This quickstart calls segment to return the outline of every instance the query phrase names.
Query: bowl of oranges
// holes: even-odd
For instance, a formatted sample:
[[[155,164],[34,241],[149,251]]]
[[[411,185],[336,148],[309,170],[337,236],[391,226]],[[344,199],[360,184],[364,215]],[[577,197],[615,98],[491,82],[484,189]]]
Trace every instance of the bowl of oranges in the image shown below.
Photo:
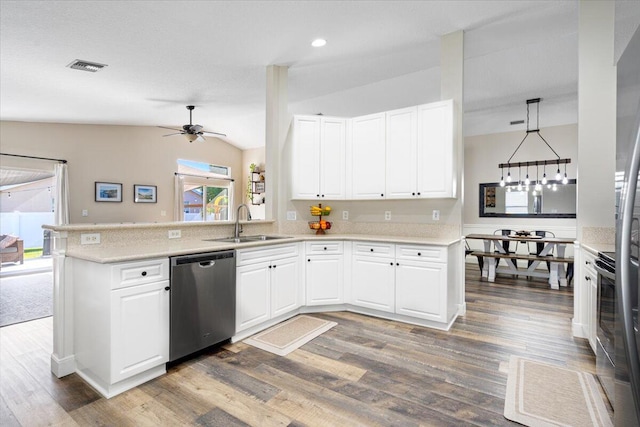
[[[309,228],[313,230],[316,230],[316,234],[325,234],[325,230],[327,230],[331,228],[331,223],[328,221],[324,220],[320,220],[318,221],[309,221]]]

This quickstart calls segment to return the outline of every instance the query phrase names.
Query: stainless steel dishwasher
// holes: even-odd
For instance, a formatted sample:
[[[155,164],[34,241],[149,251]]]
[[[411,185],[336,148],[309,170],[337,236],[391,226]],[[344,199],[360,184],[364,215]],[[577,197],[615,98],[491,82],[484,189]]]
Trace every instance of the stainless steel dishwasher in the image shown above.
[[[170,322],[170,349],[169,360],[174,361],[202,349],[229,339],[235,334],[235,307],[236,303],[235,268],[235,250],[183,256],[171,257]]]

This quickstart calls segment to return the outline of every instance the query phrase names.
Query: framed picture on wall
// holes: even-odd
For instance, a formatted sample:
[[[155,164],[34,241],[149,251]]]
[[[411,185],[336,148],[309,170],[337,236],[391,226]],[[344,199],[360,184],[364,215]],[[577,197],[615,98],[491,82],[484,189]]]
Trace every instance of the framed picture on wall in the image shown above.
[[[95,182],[95,202],[122,202],[122,183]]]
[[[157,186],[149,185],[134,185],[134,203],[157,203]]]

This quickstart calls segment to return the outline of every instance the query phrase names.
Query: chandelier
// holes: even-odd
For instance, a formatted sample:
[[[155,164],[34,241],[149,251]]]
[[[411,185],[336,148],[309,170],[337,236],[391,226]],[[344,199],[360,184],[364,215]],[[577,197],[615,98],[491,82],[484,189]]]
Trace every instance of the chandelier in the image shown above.
[[[541,191],[544,184],[551,188],[560,183],[567,184],[568,180],[566,169],[566,165],[572,161],[568,158],[561,158],[540,133],[539,124],[539,105],[541,98],[526,100],[527,108],[527,127],[526,134],[506,163],[500,163],[498,166],[501,171],[500,187],[512,184],[511,168],[518,168],[518,173],[517,190],[521,192],[524,188],[528,192],[530,184],[535,184],[535,191]],[[534,133],[540,138],[553,153],[556,157],[555,159],[545,160],[537,160],[522,162],[511,162],[515,155],[529,136]],[[530,129],[530,123],[529,119],[530,113],[530,105],[536,104],[536,129]],[[555,181],[547,179],[546,170],[547,164],[556,168]],[[529,179],[529,167],[535,167],[536,171],[536,181]],[[521,180],[521,168],[526,168],[526,176],[524,180]],[[539,179],[539,168],[543,166],[543,174],[542,179]],[[560,167],[562,163],[564,166],[564,175],[561,174]],[[505,180],[504,171],[505,167],[507,170],[507,175]]]

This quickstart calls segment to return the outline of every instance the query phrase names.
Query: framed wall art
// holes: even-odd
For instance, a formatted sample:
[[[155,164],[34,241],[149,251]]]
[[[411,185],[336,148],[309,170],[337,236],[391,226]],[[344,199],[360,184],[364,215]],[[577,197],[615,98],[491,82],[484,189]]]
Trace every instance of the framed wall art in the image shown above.
[[[149,185],[134,185],[134,203],[157,203],[157,186]]]
[[[122,183],[95,182],[95,202],[122,202]]]

